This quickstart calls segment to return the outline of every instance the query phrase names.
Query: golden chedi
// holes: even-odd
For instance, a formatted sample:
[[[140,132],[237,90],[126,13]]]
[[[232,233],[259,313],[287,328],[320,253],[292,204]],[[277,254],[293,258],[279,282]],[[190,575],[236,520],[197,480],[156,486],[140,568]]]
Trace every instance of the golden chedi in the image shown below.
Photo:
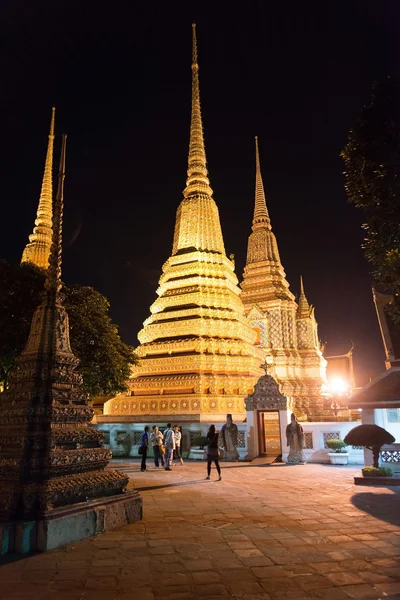
[[[50,254],[52,239],[52,191],[53,185],[52,181],[53,161],[54,130],[55,116],[55,109],[53,106],[52,113],[48,145],[41,191],[33,233],[29,237],[29,242],[26,246],[23,252],[21,263],[31,262],[39,267],[47,269],[49,265]]]
[[[104,405],[104,415],[134,417],[135,421],[147,419],[165,421],[171,416],[179,416],[179,421],[225,421],[226,413],[232,413],[234,418],[243,419],[245,412],[243,398],[250,392],[262,372],[263,351],[256,347],[256,334],[245,316],[233,262],[226,257],[218,211],[208,177],[200,105],[196,31],[193,25],[192,99],[190,138],[187,179],[184,197],[177,210],[172,255],[163,266],[163,272],[159,280],[158,297],[151,307],[151,315],[138,335],[140,345],[137,350],[141,363],[133,369],[129,395],[116,397]]]
[[[247,260],[243,276],[241,299],[244,305],[246,314],[258,334],[257,345],[263,349],[265,358],[269,366],[268,371],[279,382],[281,392],[291,399],[293,409],[300,418],[310,420],[323,420],[323,397],[322,393],[326,378],[326,362],[320,349],[317,326],[314,313],[314,308],[309,305],[304,293],[302,280],[298,304],[290,290],[281,261],[276,239],[272,229],[266,202],[259,158],[258,140],[256,137],[256,173],[255,206],[251,233],[248,242]]]

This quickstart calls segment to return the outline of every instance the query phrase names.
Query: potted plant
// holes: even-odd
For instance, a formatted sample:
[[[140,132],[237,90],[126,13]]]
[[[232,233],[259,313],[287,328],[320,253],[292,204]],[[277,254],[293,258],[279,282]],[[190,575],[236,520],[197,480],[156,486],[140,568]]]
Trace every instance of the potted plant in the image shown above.
[[[374,424],[367,424],[365,425],[360,425],[351,430],[345,437],[344,441],[347,445],[362,446],[371,450],[373,454],[373,466],[377,469],[379,469],[379,454],[383,445],[389,445],[395,443],[395,438],[386,430]]]
[[[331,450],[328,454],[331,464],[340,465],[345,465],[348,463],[348,459],[349,453],[344,449],[348,446],[343,440],[337,439],[328,439],[326,442],[326,446]]]
[[[392,469],[388,467],[381,467],[377,468],[372,466],[367,466],[362,469],[362,473],[364,477],[392,477],[393,475]]]

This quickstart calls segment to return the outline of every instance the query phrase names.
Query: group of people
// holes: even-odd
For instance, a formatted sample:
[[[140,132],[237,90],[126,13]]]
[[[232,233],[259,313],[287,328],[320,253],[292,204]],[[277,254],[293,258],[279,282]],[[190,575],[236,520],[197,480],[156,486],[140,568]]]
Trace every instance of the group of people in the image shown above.
[[[149,448],[151,443],[153,450],[155,468],[163,467],[167,470],[171,470],[172,465],[174,460],[178,460],[182,466],[183,462],[181,451],[181,445],[182,435],[179,426],[175,425],[172,429],[171,423],[168,423],[166,429],[163,434],[157,425],[154,425],[150,434],[150,427],[146,426],[142,434],[140,452],[142,457],[141,466],[141,471],[147,471],[146,462]]]
[[[142,457],[141,466],[141,471],[147,471],[146,461],[150,444],[152,445],[153,451],[155,468],[159,468],[161,463],[165,470],[170,471],[174,460],[179,460],[182,466],[183,462],[181,451],[181,445],[182,435],[180,429],[177,425],[172,428],[171,423],[168,423],[166,429],[163,434],[157,425],[154,425],[150,434],[150,427],[146,426],[142,434],[140,452]],[[206,480],[210,479],[212,462],[214,462],[218,475],[218,480],[222,480],[221,473],[221,469],[219,464],[220,448],[220,435],[217,431],[215,425],[211,425],[208,432],[207,437],[208,444],[205,449],[207,457],[207,475]]]
[[[182,434],[179,426],[175,425],[173,428],[169,422],[166,429],[163,434],[157,425],[154,425],[150,434],[150,427],[146,426],[142,435],[141,444],[139,452],[142,456],[141,471],[146,471],[146,461],[150,444],[152,445],[154,457],[154,464],[156,468],[163,467],[167,470],[170,471],[174,460],[179,460],[181,465],[183,465],[181,449]],[[221,433],[217,432],[215,425],[210,425],[207,435],[207,444],[204,449],[207,461],[207,475],[206,479],[210,479],[212,462],[214,463],[218,474],[218,480],[221,480],[221,469],[219,464],[220,446],[224,451],[224,456],[227,460],[234,461],[239,460],[239,454],[237,449],[238,441],[238,427],[233,423],[231,414],[227,414],[227,418],[226,422],[221,429]]]

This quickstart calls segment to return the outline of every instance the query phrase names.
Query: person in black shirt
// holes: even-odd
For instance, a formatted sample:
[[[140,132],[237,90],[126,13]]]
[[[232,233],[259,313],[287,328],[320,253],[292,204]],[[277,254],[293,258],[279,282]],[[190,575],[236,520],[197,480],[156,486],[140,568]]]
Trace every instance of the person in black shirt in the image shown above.
[[[221,475],[221,471],[219,463],[219,453],[220,455],[219,446],[219,434],[216,430],[215,425],[210,425],[209,431],[207,435],[208,442],[207,449],[207,475],[206,479],[210,480],[211,469],[211,465],[213,461],[219,474],[218,481],[222,479]]]
[[[142,456],[141,467],[141,471],[145,471],[147,470],[146,465],[147,454],[149,445],[149,437],[148,433],[150,429],[149,426],[145,426],[144,431],[142,434],[141,441],[141,452]]]

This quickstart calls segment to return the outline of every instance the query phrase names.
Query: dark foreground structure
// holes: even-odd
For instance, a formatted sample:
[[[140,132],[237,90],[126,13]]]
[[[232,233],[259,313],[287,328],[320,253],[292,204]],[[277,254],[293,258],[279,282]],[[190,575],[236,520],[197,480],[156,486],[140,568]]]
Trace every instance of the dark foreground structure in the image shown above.
[[[52,549],[97,533],[139,520],[142,513],[142,500],[136,491],[126,492],[129,477],[115,470],[105,470],[112,452],[103,446],[103,434],[88,426],[93,416],[78,368],[79,361],[73,354],[70,348],[68,315],[62,303],[61,286],[63,191],[65,168],[66,136],[63,137],[57,195],[54,210],[51,254],[42,302],[35,311],[27,344],[17,361],[9,379],[9,388],[0,395],[0,543],[1,553]]]

